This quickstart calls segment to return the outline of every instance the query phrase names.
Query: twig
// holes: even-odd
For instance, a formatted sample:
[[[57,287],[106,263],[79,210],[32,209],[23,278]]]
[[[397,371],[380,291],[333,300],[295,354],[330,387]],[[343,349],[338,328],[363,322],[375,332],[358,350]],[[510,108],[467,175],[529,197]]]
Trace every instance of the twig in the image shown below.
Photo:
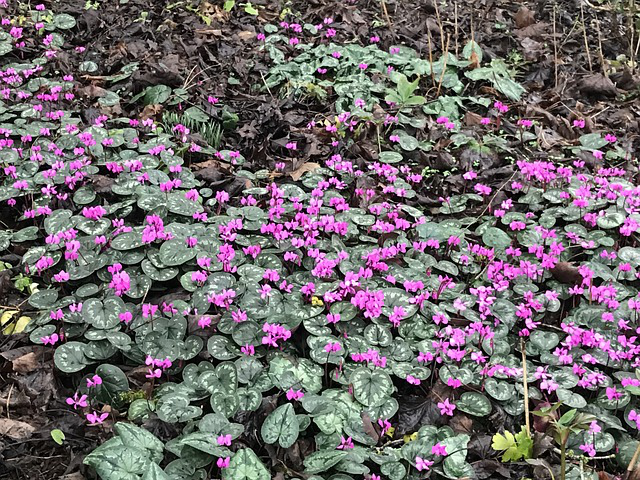
[[[393,25],[389,16],[385,0],[381,0],[381,8],[389,29],[392,30]]]
[[[527,434],[530,439],[531,436],[530,420],[529,409],[529,402],[528,391],[527,374],[526,351],[524,338],[521,337],[520,345],[521,345],[522,364],[523,372],[523,388],[525,416],[525,423]]]
[[[582,2],[580,2],[580,7],[581,21],[583,29],[583,33],[585,48],[587,55],[589,65],[589,69],[591,73],[592,71],[592,62],[590,54],[590,52],[588,44],[588,39],[586,30],[586,26],[584,18],[584,10]]]
[[[455,1],[454,4],[454,26],[455,48],[455,52],[457,58],[459,54],[459,50],[458,29],[458,14],[457,1]]]
[[[262,72],[260,72],[262,81],[266,88],[273,101],[275,98],[272,93],[268,85]]]
[[[627,468],[627,472],[630,472],[634,470],[636,462],[637,462],[638,458],[640,455],[640,442],[639,442],[637,447],[632,458],[631,459]]]
[[[441,49],[443,53],[445,52],[444,37],[444,31],[442,23],[439,12],[438,1],[439,0],[434,0],[434,5],[436,16],[437,22],[439,27],[440,33]]]
[[[555,84],[554,88],[558,88],[558,54],[557,49],[556,26],[556,2],[554,1],[552,13],[553,25],[553,35],[554,57],[554,72]]]
[[[595,21],[598,40],[598,51],[601,64],[602,71],[604,76],[607,77],[607,72],[603,52],[601,36],[600,23],[598,18],[596,16],[596,23]]]
[[[635,38],[635,24],[634,20],[635,14],[635,0],[629,0],[629,11],[627,17],[628,24],[628,28],[631,32],[631,39],[629,45],[630,65],[632,73],[635,72],[634,42]]]
[[[444,57],[443,65],[442,70],[438,84],[437,88],[436,97],[439,97],[440,92],[447,64],[449,52],[448,52],[450,40],[450,36],[448,33],[447,38],[446,45],[446,49],[443,51]]]
[[[609,455],[589,457],[588,456],[588,460],[604,460],[611,459],[616,457],[616,454],[611,454]],[[583,457],[585,456],[575,454],[568,450],[567,454],[567,458],[576,458]],[[554,453],[558,454],[562,453],[560,449],[556,447],[553,448]]]
[[[433,65],[433,52],[431,34],[429,27],[428,29],[427,27],[428,39],[429,55],[430,71],[432,82],[432,88],[436,88],[436,85]]]
[[[7,397],[6,404],[7,415],[7,419],[10,419],[10,406],[9,406],[12,393],[13,389],[15,385],[16,384],[12,383]]]

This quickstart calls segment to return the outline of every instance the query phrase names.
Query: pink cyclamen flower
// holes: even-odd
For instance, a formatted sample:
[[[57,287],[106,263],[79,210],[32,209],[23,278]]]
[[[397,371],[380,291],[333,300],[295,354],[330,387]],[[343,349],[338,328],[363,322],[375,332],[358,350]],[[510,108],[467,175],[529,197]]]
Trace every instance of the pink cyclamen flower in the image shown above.
[[[232,438],[230,434],[226,434],[228,435],[220,435],[217,437],[217,441],[218,445],[223,446],[230,446]]]
[[[450,403],[449,399],[447,398],[443,402],[439,402],[437,405],[441,412],[441,415],[444,415],[453,416],[453,412],[456,408],[455,404]]]
[[[44,336],[40,338],[40,339],[44,346],[49,344],[53,346],[54,345],[60,340],[63,338],[56,333],[54,333],[49,336]]]
[[[253,356],[255,353],[255,348],[254,346],[250,344],[247,344],[242,347],[241,348],[241,352],[245,355],[249,356]]]
[[[426,460],[419,456],[416,456],[415,460],[416,464],[416,469],[419,471],[428,471],[430,468],[434,463],[433,461]]]
[[[123,322],[127,325],[132,321],[133,317],[132,313],[127,311],[119,314],[119,320]]]
[[[593,457],[596,455],[596,451],[594,445],[592,444],[587,443],[587,444],[580,445],[579,448],[581,450],[586,454],[591,457]]]
[[[632,409],[629,413],[628,416],[629,421],[632,421],[636,423],[636,427],[639,431],[640,429],[640,416],[636,411]]]
[[[227,458],[218,458],[216,464],[220,469],[228,468],[230,463],[230,457],[225,457]]]
[[[436,443],[432,448],[431,452],[433,455],[440,456],[445,456],[447,455],[446,446],[441,444],[442,443]]]
[[[337,342],[334,343],[330,342],[325,345],[324,350],[325,352],[329,353],[336,352],[341,350],[341,345]]]
[[[509,108],[508,106],[499,101],[496,101],[494,104],[494,108],[496,108],[500,113],[504,113],[508,112]]]
[[[87,387],[89,388],[103,384],[102,383],[102,378],[98,375],[97,374],[92,377],[87,379]]]
[[[96,411],[92,411],[94,412],[86,414],[86,418],[92,426],[93,425],[102,424],[110,414],[107,412],[100,414],[99,415]]]
[[[66,403],[76,409],[79,407],[84,408],[88,406],[87,401],[87,395],[81,395],[79,398],[78,393],[79,392],[75,392],[73,397],[69,397],[66,399]]]
[[[342,450],[354,449],[354,444],[352,439],[350,436],[346,438],[343,435],[341,438],[341,444],[335,448]]]
[[[290,388],[286,393],[286,398],[291,401],[292,400],[299,400],[304,397],[304,394],[302,390],[293,390],[293,388]]]

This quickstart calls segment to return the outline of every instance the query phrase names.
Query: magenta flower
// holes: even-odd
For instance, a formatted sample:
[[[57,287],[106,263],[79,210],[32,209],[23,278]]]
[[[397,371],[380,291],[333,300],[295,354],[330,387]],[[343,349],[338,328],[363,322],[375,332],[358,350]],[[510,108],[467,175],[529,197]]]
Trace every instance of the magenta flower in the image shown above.
[[[304,397],[304,394],[302,390],[293,390],[293,388],[290,388],[286,393],[286,398],[291,401],[292,400],[299,400]]]
[[[110,414],[107,412],[100,414],[99,414],[95,411],[93,411],[93,413],[88,413],[86,414],[86,418],[92,426],[93,425],[102,424]]]
[[[87,401],[87,395],[81,395],[79,398],[78,393],[79,392],[75,392],[73,397],[69,397],[66,399],[66,403],[76,409],[79,407],[84,408],[88,406]]]
[[[96,386],[98,386],[102,384],[102,378],[98,375],[97,374],[92,377],[87,379],[87,387],[90,388]]]
[[[241,352],[245,355],[249,356],[253,356],[255,353],[255,348],[253,345],[247,344],[242,347],[241,348]]]
[[[411,375],[407,375],[406,379],[408,383],[412,384],[413,385],[418,385],[421,383],[420,379],[417,378]]]
[[[430,468],[434,463],[433,461],[426,460],[419,456],[416,456],[415,461],[416,465],[415,465],[417,470],[420,471],[428,471]]]
[[[439,402],[437,405],[440,410],[441,414],[442,415],[453,416],[453,412],[456,408],[455,404],[450,403],[449,399],[448,398],[443,401],[444,402]]]
[[[432,454],[438,456],[445,456],[447,455],[446,446],[441,444],[442,443],[437,443],[432,447],[431,452]]]
[[[342,435],[340,445],[336,447],[337,449],[344,450],[352,449],[354,448],[354,444],[352,439],[350,436],[346,438]]]

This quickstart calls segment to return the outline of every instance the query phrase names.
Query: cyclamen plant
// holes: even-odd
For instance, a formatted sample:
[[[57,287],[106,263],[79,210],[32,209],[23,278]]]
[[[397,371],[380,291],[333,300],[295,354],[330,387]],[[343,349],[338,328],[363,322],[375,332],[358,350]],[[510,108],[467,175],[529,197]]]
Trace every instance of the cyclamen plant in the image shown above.
[[[396,432],[402,400],[416,392],[435,405],[444,422],[462,412],[480,423],[497,407],[522,420],[529,404],[559,402],[595,420],[587,428],[562,438],[564,446],[588,457],[628,446],[637,434],[640,352],[636,336],[640,299],[638,291],[640,192],[623,169],[600,164],[592,170],[582,161],[519,160],[509,177],[496,186],[478,170],[461,174],[462,192],[447,192],[436,209],[428,210],[415,201],[423,183],[422,167],[405,158],[407,137],[398,118],[408,112],[391,100],[384,105],[384,126],[397,129],[374,162],[353,159],[346,146],[375,121],[367,114],[376,96],[364,96],[321,126],[311,119],[309,133],[322,131],[333,151],[320,167],[303,175],[301,182],[270,181],[261,173],[244,170],[240,152],[220,151],[215,155],[252,184],[236,199],[199,181],[176,152],[184,146],[197,153],[184,126],[165,131],[152,121],[101,116],[89,126],[77,119],[74,76],[54,77],[51,63],[64,43],[54,29],[73,27],[73,19],[36,6],[29,21],[30,36],[5,18],[3,46],[22,55],[22,65],[4,64],[0,77],[14,106],[4,106],[1,201],[21,213],[14,231],[1,232],[0,246],[26,245],[20,267],[44,286],[29,298],[30,307],[39,313],[28,327],[31,340],[54,349],[55,366],[65,374],[85,374],[65,402],[95,426],[112,421],[117,434],[84,460],[103,478],[142,478],[151,471],[160,478],[202,478],[206,468],[219,470],[225,478],[271,478],[255,435],[240,420],[249,416],[260,424],[260,441],[285,450],[304,437],[315,446],[299,466],[308,475],[357,475],[372,479],[473,476],[467,456],[470,437],[446,426],[414,425],[416,432]],[[393,70],[385,62],[362,61],[349,49],[325,43],[337,33],[330,18],[313,27],[326,51],[324,75],[348,65],[363,79]],[[185,427],[180,435],[165,444],[136,424],[150,418]],[[597,161],[613,151],[616,139],[612,133],[580,140]],[[489,129],[508,121],[509,107],[497,100],[482,122]],[[285,23],[288,47],[303,51],[301,24]],[[130,401],[134,368],[140,367],[149,391]],[[459,125],[444,114],[433,122],[446,135],[455,135]],[[98,174],[110,180],[110,192],[100,195],[92,181]],[[111,416],[109,406],[126,413],[129,423]],[[400,55],[400,49],[382,55],[371,41],[377,59]],[[525,338],[526,379],[518,339]],[[300,149],[293,139],[285,147],[292,155]],[[570,282],[558,280],[562,269],[571,271]],[[412,441],[401,440],[399,434],[414,433]],[[265,38],[272,49],[281,38]],[[536,126],[520,118],[523,129]]]

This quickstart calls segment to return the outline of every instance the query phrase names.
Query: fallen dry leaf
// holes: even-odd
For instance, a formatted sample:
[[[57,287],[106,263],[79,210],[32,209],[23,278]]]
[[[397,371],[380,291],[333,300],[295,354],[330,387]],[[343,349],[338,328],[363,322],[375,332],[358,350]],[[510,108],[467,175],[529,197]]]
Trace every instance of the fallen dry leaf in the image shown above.
[[[585,94],[600,95],[611,97],[617,97],[618,91],[614,83],[607,77],[600,73],[596,73],[587,76],[582,79],[579,85],[580,91]]]
[[[242,31],[237,34],[238,38],[242,39],[240,40],[246,41],[255,37],[256,35],[256,33],[251,31]]]
[[[294,181],[298,181],[304,173],[308,172],[312,172],[321,167],[320,165],[314,162],[306,162],[300,166],[295,170],[288,173]]]
[[[81,473],[77,472],[69,474],[63,476],[58,479],[60,480],[85,480],[85,478]]]
[[[472,51],[470,56],[468,60],[469,60],[469,64],[468,68],[473,70],[480,67],[480,61],[478,56],[476,52]]]
[[[464,119],[464,124],[467,126],[474,126],[481,125],[482,116],[473,112],[469,111],[468,110],[465,114]]]
[[[582,278],[577,268],[573,262],[558,262],[555,267],[550,270],[550,272],[555,280],[565,284],[573,285],[581,282]]]
[[[380,437],[374,425],[370,416],[365,412],[361,416],[363,423],[363,429],[365,433],[369,436],[377,443]]]
[[[518,11],[515,16],[515,21],[517,29],[525,28],[535,23],[535,19],[534,12],[529,9],[525,6],[522,6]]]
[[[163,105],[159,104],[149,104],[151,105],[146,105],[140,114],[140,119],[145,120],[151,118],[157,119],[158,115],[163,112]]]
[[[38,356],[33,352],[31,352],[12,361],[13,370],[18,373],[28,373],[37,369],[39,366]]]
[[[24,440],[30,438],[35,430],[34,427],[27,423],[6,418],[0,418],[0,436],[5,436],[15,440]]]

